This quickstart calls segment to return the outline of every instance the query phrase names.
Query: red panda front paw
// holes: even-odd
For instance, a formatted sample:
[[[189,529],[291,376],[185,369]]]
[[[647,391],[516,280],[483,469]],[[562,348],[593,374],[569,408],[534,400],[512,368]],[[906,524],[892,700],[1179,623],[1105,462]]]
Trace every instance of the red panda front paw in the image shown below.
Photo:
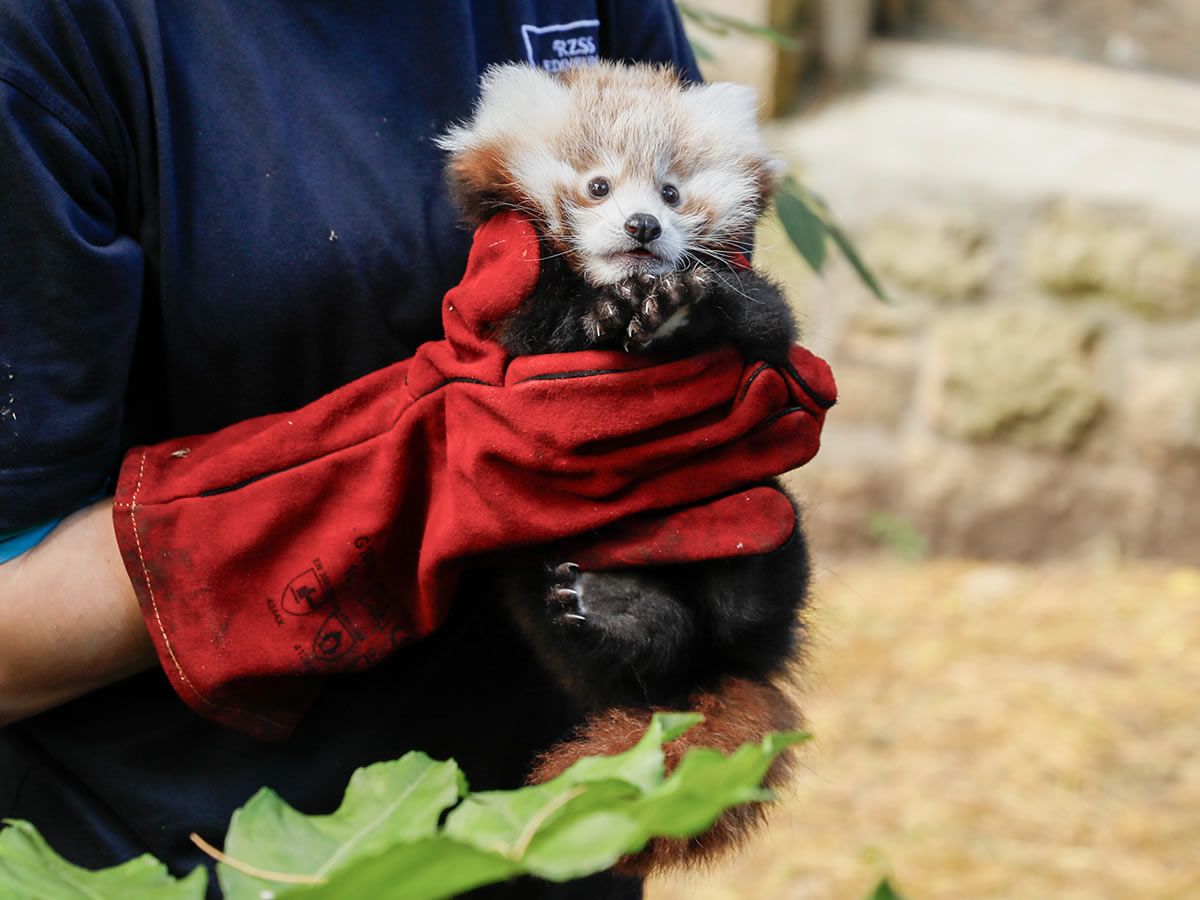
[[[687,324],[689,309],[704,297],[710,287],[710,277],[702,268],[671,272],[656,278],[648,278],[640,281],[641,295],[635,300],[633,316],[628,325],[625,346],[626,351],[648,350],[655,343],[665,340]]]
[[[554,580],[549,593],[548,602],[553,609],[557,610],[553,620],[559,624],[574,626],[582,625],[586,622],[579,583],[580,566],[572,562],[565,562],[554,569]]]
[[[625,333],[633,314],[633,289],[626,283],[613,285],[601,292],[598,298],[582,317],[582,324],[589,343],[600,344],[619,337]]]

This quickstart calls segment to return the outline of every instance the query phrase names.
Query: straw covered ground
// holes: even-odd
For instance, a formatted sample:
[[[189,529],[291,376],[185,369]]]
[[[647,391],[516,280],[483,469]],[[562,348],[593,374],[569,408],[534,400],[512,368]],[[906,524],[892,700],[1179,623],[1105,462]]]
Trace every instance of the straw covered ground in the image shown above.
[[[858,561],[825,565],[817,585],[815,652],[803,690],[814,742],[804,749],[804,764],[795,792],[775,811],[770,832],[734,860],[706,874],[661,881],[649,890],[651,900],[724,900],[754,898],[859,900],[885,871],[909,900],[938,898],[1073,899],[1200,897],[1200,570],[1162,565],[1065,564],[1032,568],[996,563]]]

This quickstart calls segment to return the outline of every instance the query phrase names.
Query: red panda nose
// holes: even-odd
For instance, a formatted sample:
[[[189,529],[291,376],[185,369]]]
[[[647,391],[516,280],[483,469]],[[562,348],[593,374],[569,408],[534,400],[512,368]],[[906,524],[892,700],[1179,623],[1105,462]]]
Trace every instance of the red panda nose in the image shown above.
[[[624,224],[624,231],[642,244],[646,244],[658,238],[662,232],[661,226],[656,217],[643,213],[636,213],[628,218]]]

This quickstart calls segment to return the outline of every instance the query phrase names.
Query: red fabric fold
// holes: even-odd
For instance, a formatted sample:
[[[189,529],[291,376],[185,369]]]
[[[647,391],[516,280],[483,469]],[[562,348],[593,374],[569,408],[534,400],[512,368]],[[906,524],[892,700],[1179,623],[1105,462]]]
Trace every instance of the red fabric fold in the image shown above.
[[[787,541],[793,526],[790,504],[773,488],[746,488],[806,462],[816,453],[825,412],[836,396],[826,363],[798,347],[785,367],[746,362],[730,347],[668,362],[605,351],[510,359],[490,337],[493,325],[516,309],[537,282],[539,249],[536,234],[525,219],[505,213],[479,228],[464,279],[443,300],[446,339],[421,346],[414,357],[362,378],[298,410],[239,423],[215,433],[130,450],[121,469],[113,512],[118,542],[163,665],[178,693],[200,714],[263,739],[283,738],[296,726],[324,675],[371,666],[403,644],[432,632],[444,618],[464,566],[480,557],[574,538],[583,562],[594,567],[652,564],[765,552]]]

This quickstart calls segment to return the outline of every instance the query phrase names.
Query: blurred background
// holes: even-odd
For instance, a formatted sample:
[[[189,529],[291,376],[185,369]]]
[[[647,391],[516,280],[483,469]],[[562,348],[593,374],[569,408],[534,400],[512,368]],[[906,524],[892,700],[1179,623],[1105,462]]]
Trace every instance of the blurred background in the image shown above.
[[[732,898],[861,898],[886,874],[906,898],[1191,898],[1200,893],[1200,1],[1182,0],[697,0],[682,5],[710,78],[750,82],[763,96],[771,141],[806,188],[826,201],[890,296],[881,303],[832,247],[822,277],[815,276],[776,224],[759,234],[758,263],[784,279],[802,314],[807,343],[832,363],[841,391],[819,458],[790,480],[804,504],[816,552],[812,659],[800,682],[815,741],[803,750],[801,775],[765,838],[713,873],[654,884],[653,900]],[[720,24],[725,14],[771,33]]]

